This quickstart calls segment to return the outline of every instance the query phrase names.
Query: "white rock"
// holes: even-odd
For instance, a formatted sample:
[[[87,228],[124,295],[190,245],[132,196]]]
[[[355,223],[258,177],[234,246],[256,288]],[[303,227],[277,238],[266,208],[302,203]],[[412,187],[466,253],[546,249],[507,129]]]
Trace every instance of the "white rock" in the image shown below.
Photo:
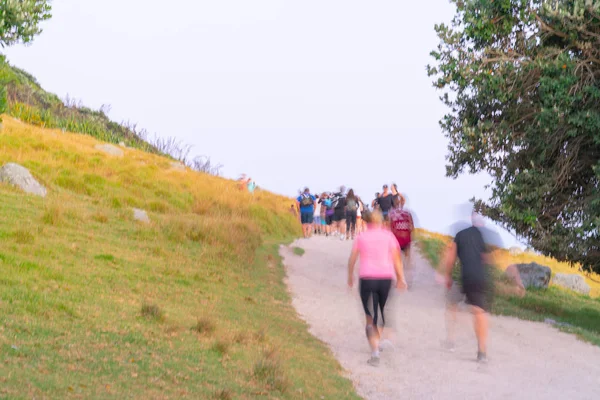
[[[584,277],[578,274],[567,274],[557,273],[552,279],[552,283],[555,285],[572,290],[585,295],[589,295],[591,288],[586,282]]]
[[[6,163],[0,170],[0,181],[3,182],[8,183],[19,188],[25,192],[43,197],[45,197],[47,193],[46,188],[39,183],[31,174],[27,169],[20,165],[13,163]]]
[[[146,211],[141,209],[135,208],[133,208],[133,215],[135,220],[145,223],[150,223],[150,219]]]
[[[120,157],[124,155],[124,151],[115,146],[110,144],[100,144],[95,146],[96,149],[102,151],[107,154]]]
[[[186,170],[186,166],[182,163],[180,162],[171,162],[171,169],[173,170],[184,171]]]

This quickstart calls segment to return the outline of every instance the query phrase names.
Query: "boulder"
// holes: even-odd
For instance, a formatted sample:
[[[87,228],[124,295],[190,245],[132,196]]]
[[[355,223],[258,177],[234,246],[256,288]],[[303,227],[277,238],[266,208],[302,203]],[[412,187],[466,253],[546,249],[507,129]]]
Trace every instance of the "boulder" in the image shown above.
[[[150,223],[150,219],[146,211],[141,209],[133,208],[133,216],[135,220],[145,223]]]
[[[528,264],[514,264],[517,269],[523,286],[526,288],[534,287],[535,288],[547,288],[551,278],[551,268],[533,262]]]
[[[107,154],[120,157],[124,155],[124,151],[119,148],[113,145],[109,144],[100,144],[95,146],[95,149],[99,150]]]
[[[555,285],[572,290],[585,295],[589,295],[590,291],[590,287],[586,282],[584,277],[578,274],[567,274],[557,273],[552,279],[552,283]]]
[[[37,181],[25,167],[14,163],[6,163],[0,170],[0,182],[8,183],[19,188],[25,192],[39,196],[44,197],[46,196],[47,192],[46,188]]]
[[[184,171],[186,170],[186,166],[181,162],[171,162],[171,169],[174,170],[180,171]]]

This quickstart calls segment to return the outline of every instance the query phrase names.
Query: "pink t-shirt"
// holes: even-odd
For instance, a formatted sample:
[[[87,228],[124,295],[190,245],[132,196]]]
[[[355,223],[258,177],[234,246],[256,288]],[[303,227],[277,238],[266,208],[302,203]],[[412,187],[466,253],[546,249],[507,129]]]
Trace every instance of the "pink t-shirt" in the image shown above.
[[[354,248],[358,250],[360,259],[359,264],[360,264],[359,273],[360,278],[387,279],[395,279],[395,272],[393,258],[393,251],[400,248],[398,242],[393,234],[386,229],[380,228],[369,227],[369,229],[361,234],[355,239]]]

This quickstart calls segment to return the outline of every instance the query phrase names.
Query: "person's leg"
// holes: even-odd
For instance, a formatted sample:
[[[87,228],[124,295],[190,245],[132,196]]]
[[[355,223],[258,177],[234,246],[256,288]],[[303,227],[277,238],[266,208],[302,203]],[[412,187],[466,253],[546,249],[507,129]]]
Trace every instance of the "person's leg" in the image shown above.
[[[483,282],[478,284],[465,286],[465,293],[467,297],[467,300],[471,307],[471,311],[473,315],[474,329],[477,338],[478,348],[477,360],[481,362],[487,362],[487,349],[488,327],[487,307],[486,286]]]
[[[349,214],[350,213],[347,213],[346,218],[346,236],[348,237],[350,236],[351,226],[351,220]]]
[[[460,290],[459,285],[454,281],[451,287],[446,294],[446,310],[445,314],[446,330],[446,339],[444,345],[449,351],[454,351],[455,341],[455,335],[459,303],[464,300],[464,294]]]
[[[487,314],[484,310],[476,306],[472,306],[472,311],[474,318],[474,323],[475,333],[477,338],[478,344],[478,353],[484,355],[488,354],[487,353],[488,323],[488,319]]]
[[[412,286],[414,278],[415,272],[412,265],[411,260],[411,245],[412,244],[408,243],[401,248],[404,256],[403,265],[405,270],[406,278],[409,287]]]
[[[376,315],[377,310],[375,307],[375,301],[372,290],[373,281],[369,280],[365,280],[361,279],[359,283],[359,291],[364,312],[365,312],[366,323],[366,327],[365,329],[367,338],[372,350],[376,352],[378,343],[376,343],[378,333],[376,329],[376,317],[374,318],[369,308],[369,300],[373,300],[374,310],[374,314]]]
[[[351,216],[351,237],[353,240],[356,234],[357,224],[357,215],[355,211]]]

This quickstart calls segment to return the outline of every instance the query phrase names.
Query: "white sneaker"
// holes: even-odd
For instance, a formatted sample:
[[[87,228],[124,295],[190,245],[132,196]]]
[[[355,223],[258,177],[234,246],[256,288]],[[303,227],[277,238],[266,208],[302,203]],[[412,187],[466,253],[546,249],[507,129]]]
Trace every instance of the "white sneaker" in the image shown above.
[[[340,235],[340,240],[343,240],[341,241],[345,240],[345,235]]]

